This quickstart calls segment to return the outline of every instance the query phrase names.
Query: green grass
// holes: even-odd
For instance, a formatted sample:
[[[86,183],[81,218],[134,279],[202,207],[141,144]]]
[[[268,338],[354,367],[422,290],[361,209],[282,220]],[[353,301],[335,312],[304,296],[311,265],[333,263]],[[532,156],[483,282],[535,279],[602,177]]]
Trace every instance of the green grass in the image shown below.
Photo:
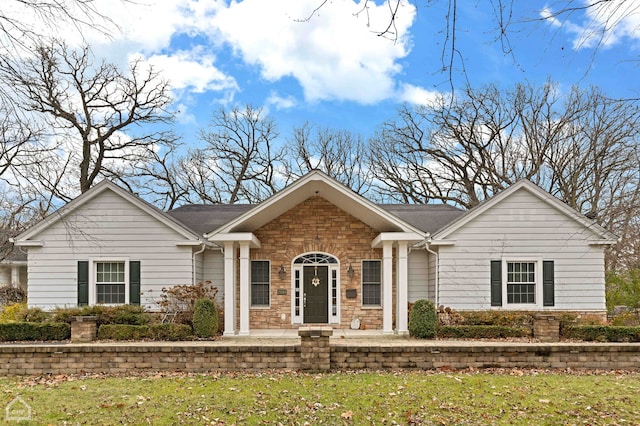
[[[349,372],[318,374],[305,374],[292,372],[226,373],[199,375],[176,374],[140,375],[129,377],[78,377],[0,378],[4,406],[18,395],[32,407],[32,421],[19,424],[205,424],[395,424],[528,424],[532,425],[581,424],[638,424],[640,417],[640,373],[567,374],[544,371],[505,370],[488,372]]]

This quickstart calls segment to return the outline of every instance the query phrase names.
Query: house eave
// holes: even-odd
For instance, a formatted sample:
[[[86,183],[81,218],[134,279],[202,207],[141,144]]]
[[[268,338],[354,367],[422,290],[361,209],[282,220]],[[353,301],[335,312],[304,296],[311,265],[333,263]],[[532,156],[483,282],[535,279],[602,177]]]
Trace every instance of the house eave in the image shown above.
[[[433,246],[453,246],[457,243],[456,242],[455,240],[434,240],[429,243],[429,244]]]
[[[248,232],[230,232],[228,233],[219,233],[211,235],[208,238],[209,242],[214,243],[218,245],[222,245],[225,243],[232,242],[243,243],[241,242],[249,243],[250,248],[260,248],[261,244],[260,240],[252,233]]]
[[[382,247],[383,243],[391,241],[392,242],[419,242],[425,240],[425,235],[420,233],[414,232],[383,232],[378,234],[371,243],[371,248],[378,248]]]
[[[22,247],[40,247],[44,246],[44,241],[40,240],[16,240],[12,242],[15,246]]]
[[[606,239],[608,240],[602,240],[590,241],[587,243],[591,246],[607,246],[614,245],[618,243],[618,240],[610,239]]]

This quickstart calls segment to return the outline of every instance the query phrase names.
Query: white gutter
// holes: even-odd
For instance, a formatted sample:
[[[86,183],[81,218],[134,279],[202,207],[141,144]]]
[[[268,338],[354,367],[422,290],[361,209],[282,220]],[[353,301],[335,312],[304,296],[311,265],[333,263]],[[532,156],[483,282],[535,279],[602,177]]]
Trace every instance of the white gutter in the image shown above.
[[[434,251],[429,248],[429,244],[431,243],[431,237],[428,232],[425,237],[426,237],[424,242],[425,250],[431,254],[435,256],[435,296],[435,306],[438,310],[439,302],[439,257],[438,253]]]

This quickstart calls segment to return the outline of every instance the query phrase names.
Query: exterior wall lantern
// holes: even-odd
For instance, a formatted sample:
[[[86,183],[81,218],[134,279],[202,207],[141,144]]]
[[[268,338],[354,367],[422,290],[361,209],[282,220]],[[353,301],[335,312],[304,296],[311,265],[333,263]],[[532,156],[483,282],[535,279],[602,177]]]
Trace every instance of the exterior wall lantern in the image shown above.
[[[278,272],[280,279],[285,279],[286,275],[286,271],[284,266],[282,263]]]
[[[349,278],[353,278],[355,272],[351,264],[352,263],[350,263],[347,269],[347,274]]]

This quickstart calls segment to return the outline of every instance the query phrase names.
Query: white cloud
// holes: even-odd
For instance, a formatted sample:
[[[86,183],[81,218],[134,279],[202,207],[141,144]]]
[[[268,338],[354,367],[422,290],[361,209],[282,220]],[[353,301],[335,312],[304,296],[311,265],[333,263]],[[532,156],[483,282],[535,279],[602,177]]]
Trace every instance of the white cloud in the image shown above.
[[[391,97],[394,91],[394,77],[402,70],[397,60],[407,55],[410,41],[406,33],[413,21],[416,11],[413,5],[403,2],[396,17],[397,43],[377,35],[376,30],[385,29],[389,19],[389,8],[385,1],[381,6],[371,2],[367,3],[368,13],[354,14],[363,9],[365,2],[343,1],[326,2],[320,10],[307,21],[301,21],[310,16],[318,2],[294,0],[267,1],[261,0],[245,0],[241,2],[232,2],[227,8],[219,10],[215,15],[212,22],[219,32],[248,63],[259,65],[263,78],[274,81],[288,76],[293,77],[300,83],[308,100],[350,100],[366,104],[372,103]]]
[[[562,27],[570,34],[574,35],[573,47],[576,51],[585,48],[610,47],[621,42],[626,39],[640,40],[640,0],[612,0],[603,2],[591,0],[584,2],[589,6],[584,9],[583,21],[579,23],[569,21],[561,22],[551,9],[545,7],[539,14],[555,27]],[[575,14],[569,16],[579,16]]]
[[[443,96],[443,92],[434,91],[430,91],[420,87],[409,84],[401,84],[398,97],[401,101],[416,105],[423,105],[427,106],[432,104]]]
[[[160,71],[164,77],[168,79],[171,83],[172,88],[178,90],[188,88],[195,93],[201,93],[207,91],[237,90],[238,86],[234,78],[221,72],[214,66],[215,58],[209,55],[200,55],[197,49],[194,51],[175,51],[171,55],[163,54],[152,55],[146,59],[147,63],[153,66],[155,70]]]
[[[70,46],[77,46],[84,42],[89,43],[97,57],[115,63],[124,68],[132,57],[141,57],[161,71],[171,83],[176,101],[186,105],[192,105],[187,97],[206,92],[218,92],[218,101],[233,100],[241,85],[227,70],[222,68],[218,57],[225,42],[248,66],[257,66],[261,77],[266,81],[279,82],[290,77],[300,85],[307,101],[352,101],[363,104],[371,104],[398,96],[397,77],[403,72],[399,61],[407,56],[411,47],[409,31],[416,14],[416,8],[406,0],[402,0],[392,30],[398,32],[396,41],[378,35],[389,25],[390,11],[386,1],[338,0],[327,2],[313,14],[320,2],[313,0],[170,0],[142,0],[134,2],[107,0],[93,0],[94,7],[109,17],[109,21],[99,19],[95,22],[103,31],[82,28],[82,34],[71,25],[65,25],[51,34],[65,39]],[[292,96],[282,97],[273,94],[265,101],[278,109],[290,108],[297,104]]]
[[[290,109],[296,106],[297,102],[293,96],[282,97],[278,95],[274,92],[272,92],[266,100],[266,105],[273,105],[278,110],[286,109]]]

